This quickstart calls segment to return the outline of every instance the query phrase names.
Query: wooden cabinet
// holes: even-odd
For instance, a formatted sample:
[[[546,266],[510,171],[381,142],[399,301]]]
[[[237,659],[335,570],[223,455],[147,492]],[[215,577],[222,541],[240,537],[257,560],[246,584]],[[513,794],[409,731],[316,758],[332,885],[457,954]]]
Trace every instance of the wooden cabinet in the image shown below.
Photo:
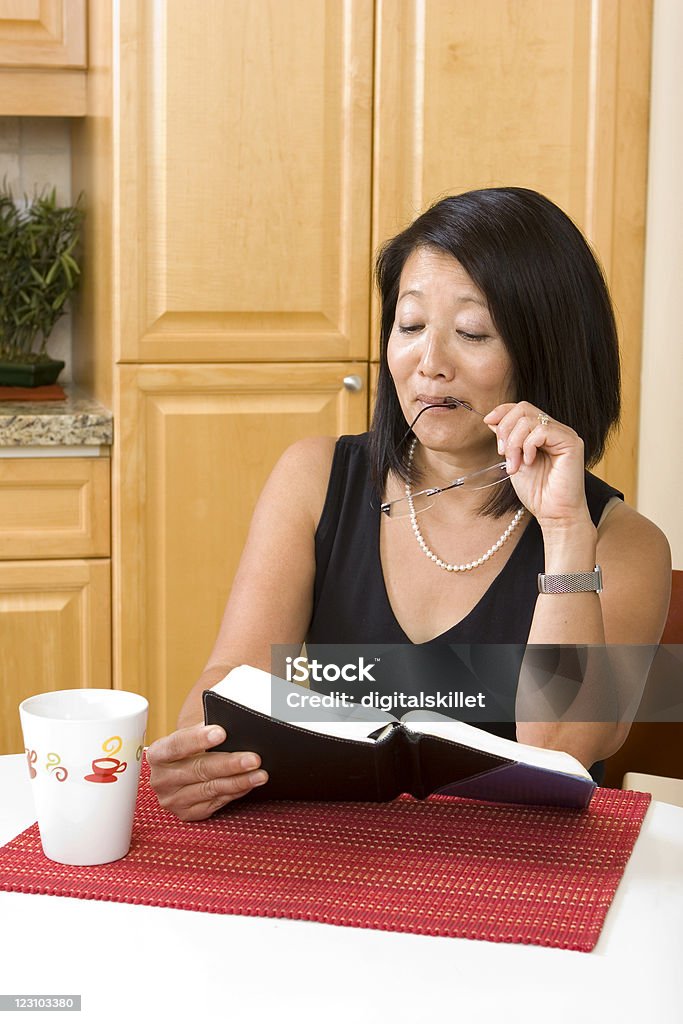
[[[120,361],[190,361],[368,359],[372,61],[373,16],[371,0],[298,0],[272,4],[242,0],[177,0],[164,4],[121,4],[121,151],[120,236],[123,302],[115,355]]]
[[[67,560],[50,562],[0,562],[0,707],[0,753],[13,753],[24,749],[17,706],[22,700],[38,692],[94,686],[108,688],[111,684],[110,610],[110,560]]]
[[[89,197],[85,250],[91,285],[77,313],[77,331],[94,341],[90,355],[75,355],[77,377],[115,414],[114,479],[114,684],[140,690],[151,698],[150,737],[168,728],[210,651],[256,495],[276,458],[288,443],[306,434],[362,431],[367,425],[368,390],[347,394],[340,381],[353,372],[368,381],[371,359],[377,360],[372,302],[372,262],[377,247],[440,195],[497,184],[527,185],[549,194],[586,230],[605,264],[623,328],[625,386],[624,432],[605,463],[607,478],[633,496],[637,423],[651,1],[565,0],[374,0],[170,0],[161,4],[90,0],[90,115],[74,127],[74,185]]]
[[[77,330],[95,341],[95,357],[74,366],[80,380],[114,410],[114,684],[150,695],[149,738],[173,728],[181,702],[196,679],[212,647],[256,498],[273,464],[288,445],[302,436],[364,431],[367,423],[367,364],[369,348],[373,38],[373,0],[308,0],[271,4],[249,0],[175,0],[166,4],[121,3],[117,19],[108,0],[90,3],[91,103],[96,115],[74,127],[75,188],[89,195],[93,213],[85,220],[86,248],[94,287],[77,314]],[[351,374],[361,378],[361,391],[346,390],[342,380]],[[116,25],[108,59],[102,43]]]
[[[0,115],[29,116],[80,116],[86,113],[86,0],[1,0],[0,5]]]
[[[52,458],[0,458],[0,753],[11,753],[23,749],[18,711],[20,701],[37,692],[91,686],[108,688],[111,684],[111,618],[109,540],[109,459]]]
[[[286,447],[301,437],[360,432],[365,428],[367,393],[365,364],[260,364],[122,367],[119,441],[126,460],[121,466],[119,505],[115,527],[119,551],[115,637],[118,655],[115,685],[141,692],[150,699],[149,739],[172,729],[187,691],[199,675],[211,650],[247,532],[253,507],[271,467]],[[360,378],[362,390],[348,391],[342,381],[349,374]]]
[[[635,502],[640,367],[652,5],[648,0],[634,2],[571,0],[487,0],[482,4],[467,0],[377,0],[376,81],[373,168],[373,250],[437,198],[477,188],[510,184],[536,189],[555,201],[583,229],[601,259],[616,307],[622,351],[624,406],[620,433],[596,471]],[[378,358],[375,330],[372,359]]]
[[[84,68],[86,63],[86,46],[85,29],[86,25],[85,0],[2,0],[0,7],[0,66],[23,68]]]
[[[0,559],[91,557],[108,557],[110,550],[110,521],[109,460],[105,458],[0,458]]]

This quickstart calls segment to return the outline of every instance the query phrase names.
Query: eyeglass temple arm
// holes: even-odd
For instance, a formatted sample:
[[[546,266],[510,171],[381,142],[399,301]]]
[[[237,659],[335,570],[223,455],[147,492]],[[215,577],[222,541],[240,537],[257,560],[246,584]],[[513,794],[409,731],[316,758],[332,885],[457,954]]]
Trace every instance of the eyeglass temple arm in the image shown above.
[[[418,493],[430,496],[441,493],[454,488],[464,485],[467,480],[472,479],[490,471],[496,469],[502,470],[506,466],[506,462],[500,462],[466,475],[457,479],[451,483],[442,487],[434,487]],[[501,482],[505,482],[501,478]]]
[[[436,403],[432,405],[428,405],[420,410],[397,445],[397,449],[412,431],[417,421],[422,414],[432,408],[440,408],[444,406],[451,408],[462,408],[483,418],[483,415],[473,408],[468,402],[456,398],[452,396],[447,396],[443,403]],[[460,478],[446,487],[442,488],[434,488],[422,493],[426,493],[430,495],[434,495],[461,485],[464,478]],[[390,517],[390,507],[393,502],[385,502],[380,507],[380,511]]]
[[[447,396],[444,402],[431,405],[427,405],[419,411],[399,442],[397,448],[401,446],[413,429],[420,416],[429,409],[447,407],[452,409],[461,408],[483,418],[483,414],[474,409],[469,403],[451,396]]]
[[[443,493],[449,490],[463,485],[469,478],[478,476],[482,473],[488,472],[494,469],[503,469],[507,463],[501,462],[476,472],[463,477],[458,478],[449,484],[442,487],[435,487],[426,489],[413,495],[413,497],[417,497],[421,495],[432,496]],[[390,507],[397,502],[407,500],[404,498],[399,498],[392,501],[383,503],[380,507],[380,511],[390,517]],[[501,478],[501,483],[504,482]]]
[[[455,481],[442,487],[436,487],[430,488],[417,492],[413,497],[423,496],[421,495],[433,496],[462,485],[466,478],[459,478]],[[404,498],[399,498],[389,502],[383,503],[380,507],[380,511],[390,517],[390,509],[392,504],[407,500]]]

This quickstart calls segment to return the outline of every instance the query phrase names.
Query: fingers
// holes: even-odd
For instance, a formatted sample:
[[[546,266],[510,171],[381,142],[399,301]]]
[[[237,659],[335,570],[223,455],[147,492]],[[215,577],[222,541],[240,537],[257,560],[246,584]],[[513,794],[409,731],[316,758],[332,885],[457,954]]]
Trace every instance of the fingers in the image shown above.
[[[535,422],[529,416],[521,415],[508,432],[506,437],[501,437],[499,432],[499,452],[505,455],[508,475],[514,474],[518,471],[523,462],[528,465],[532,464],[536,456],[537,450],[547,442],[547,427]]]
[[[166,790],[174,790],[199,784],[210,783],[218,779],[240,775],[245,772],[258,769],[261,763],[260,757],[252,752],[235,752],[227,753],[207,752],[207,753],[160,766],[156,769],[155,784],[157,791]]]
[[[505,455],[507,472],[510,476],[518,471],[523,464],[529,466],[535,461],[538,450],[548,446],[550,439],[550,431],[562,425],[555,423],[537,408],[526,402],[508,403],[498,406],[484,417],[484,421],[496,435],[499,455]]]
[[[223,777],[211,778],[201,782],[168,791],[156,791],[161,806],[171,811],[182,820],[189,821],[202,820],[229,803],[246,795],[254,788],[264,784],[268,781],[268,774],[262,769],[255,771]]]
[[[225,730],[218,726],[206,726],[200,724],[178,730],[167,736],[154,741],[147,749],[147,759],[150,765],[160,764],[178,761],[196,754],[202,753],[212,746],[222,743],[226,738]]]
[[[175,732],[154,742],[147,750],[147,759],[151,769],[151,783],[161,806],[177,815],[181,820],[192,821],[203,820],[228,803],[245,795],[254,788],[268,782],[268,773],[262,769],[260,756],[252,751],[218,752],[207,749],[225,741],[226,733],[221,727],[198,724]]]
[[[530,432],[523,441],[521,448],[521,454],[523,463],[528,466],[532,465],[536,457],[538,449],[542,447],[548,440],[546,427],[541,425],[536,425]]]

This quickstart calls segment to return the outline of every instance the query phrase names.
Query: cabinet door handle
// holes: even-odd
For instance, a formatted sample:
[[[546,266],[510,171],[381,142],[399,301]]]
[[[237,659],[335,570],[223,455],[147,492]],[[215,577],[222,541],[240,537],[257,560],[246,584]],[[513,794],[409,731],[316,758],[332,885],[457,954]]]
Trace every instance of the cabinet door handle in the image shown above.
[[[363,387],[363,382],[361,377],[355,374],[344,377],[343,382],[344,386],[348,391],[355,392],[361,391]]]

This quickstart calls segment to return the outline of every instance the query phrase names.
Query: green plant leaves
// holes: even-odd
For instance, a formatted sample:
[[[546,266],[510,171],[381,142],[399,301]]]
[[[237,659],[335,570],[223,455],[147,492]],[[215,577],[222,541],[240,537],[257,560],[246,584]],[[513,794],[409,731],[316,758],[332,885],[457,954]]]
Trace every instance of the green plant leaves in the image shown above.
[[[44,354],[48,338],[59,318],[63,315],[67,301],[79,282],[81,270],[74,253],[78,244],[83,215],[80,196],[75,205],[64,207],[57,206],[55,189],[37,194],[21,209],[17,206],[10,191],[4,185],[0,191],[0,360],[20,361],[32,353]]]

